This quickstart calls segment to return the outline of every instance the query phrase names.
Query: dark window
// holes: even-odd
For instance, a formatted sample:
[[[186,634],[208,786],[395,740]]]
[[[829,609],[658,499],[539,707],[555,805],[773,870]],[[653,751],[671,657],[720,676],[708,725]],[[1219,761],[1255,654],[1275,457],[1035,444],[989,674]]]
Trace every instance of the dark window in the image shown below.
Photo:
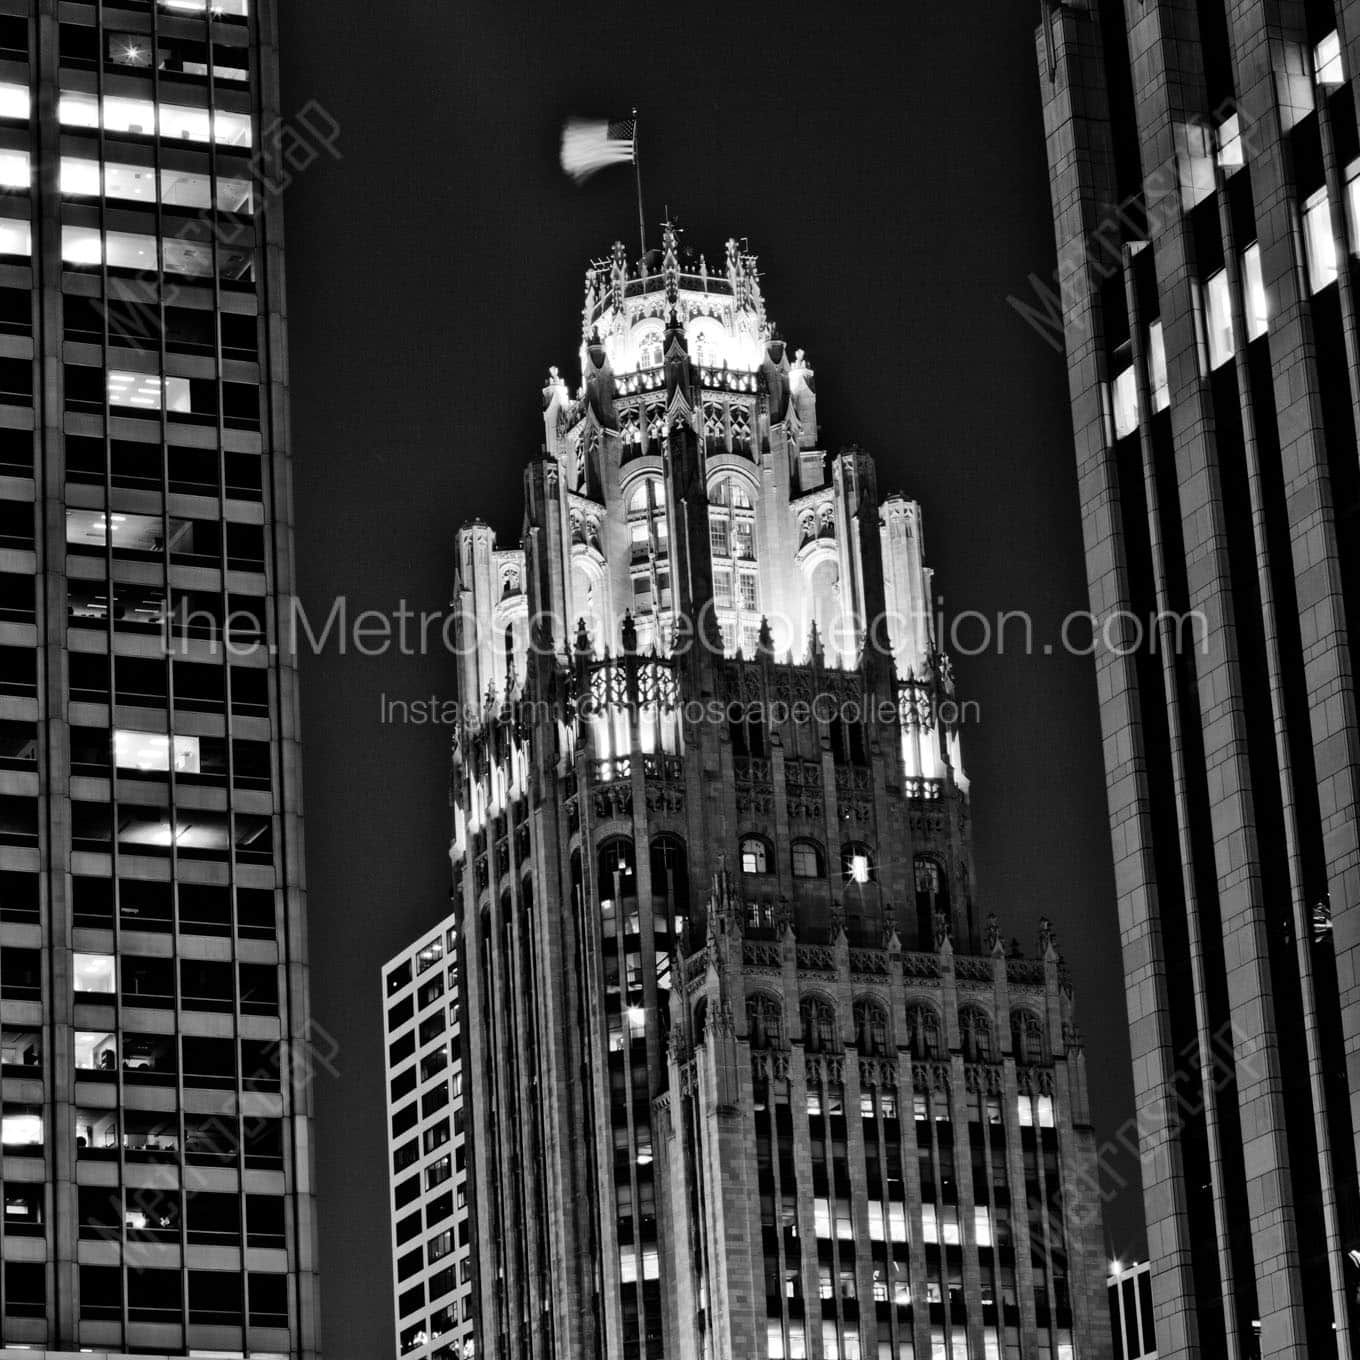
[[[239,1326],[242,1318],[241,1276],[224,1271],[210,1271],[190,1270],[188,1274],[190,1309],[190,1321],[197,1324]]]
[[[194,1191],[187,1196],[186,1205],[188,1242],[203,1244],[233,1244],[239,1242],[240,1234],[239,1198],[234,1194]],[[194,1289],[191,1276],[191,1309],[194,1305]]]
[[[246,1210],[248,1245],[254,1247],[282,1248],[286,1241],[285,1214],[285,1201],[280,1195],[247,1195]]]
[[[89,1266],[81,1265],[79,1270],[80,1314],[82,1318],[121,1320],[122,1304],[122,1273],[118,1267]]]
[[[392,1121],[392,1133],[394,1137],[398,1137],[413,1128],[419,1121],[418,1105],[414,1102],[408,1106],[394,1114]]]

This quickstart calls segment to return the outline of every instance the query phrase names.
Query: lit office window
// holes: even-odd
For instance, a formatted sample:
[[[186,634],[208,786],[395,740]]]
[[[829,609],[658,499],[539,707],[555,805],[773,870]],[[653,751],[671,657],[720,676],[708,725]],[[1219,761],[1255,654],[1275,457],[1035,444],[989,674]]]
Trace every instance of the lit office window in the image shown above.
[[[1149,325],[1147,358],[1149,373],[1151,405],[1155,413],[1169,409],[1170,399],[1164,333],[1162,324],[1159,319]]]
[[[1338,87],[1345,81],[1339,32],[1334,29],[1318,43],[1314,50],[1315,77],[1317,84],[1325,88]]]
[[[100,170],[98,161],[79,158],[63,157],[60,163],[60,191],[66,195],[97,197],[100,192]],[[143,175],[149,178],[149,172],[143,171]]]
[[[111,405],[166,410],[173,413],[182,413],[191,411],[189,379],[171,376],[163,379],[159,375],[110,370],[107,376],[109,401]]]
[[[1238,113],[1233,113],[1222,122],[1217,129],[1218,163],[1228,176],[1244,165],[1245,160]]]
[[[150,136],[158,134],[166,138],[205,143],[210,141],[229,146],[249,146],[251,142],[251,124],[249,115],[230,111],[162,104],[143,98],[109,95],[102,98],[102,121],[105,132]],[[61,94],[58,104],[59,121],[66,126],[95,129],[101,125],[101,100],[95,95],[68,91]]]
[[[115,990],[115,961],[112,955],[78,952],[73,955],[73,974],[74,990],[79,993],[102,994],[113,994]]]
[[[20,119],[25,120],[29,119],[31,108],[31,93],[27,86],[13,82],[0,82],[0,118]]]
[[[1309,197],[1303,208],[1303,224],[1308,275],[1310,288],[1315,293],[1336,281],[1338,269],[1337,257],[1330,216],[1330,206],[1327,192],[1324,187]]]
[[[106,198],[131,202],[152,203],[157,202],[157,175],[150,167],[106,161],[102,168],[102,187]],[[165,205],[205,211],[214,206],[212,176],[196,172],[164,170],[159,174],[160,199]],[[61,159],[60,174],[61,193],[75,197],[98,197],[101,190],[101,165],[94,159],[66,156]],[[253,207],[252,186],[247,179],[218,177],[215,206],[222,211],[249,213]],[[18,153],[2,153],[0,157],[0,183],[4,183],[4,158]],[[27,184],[28,162],[24,155],[22,184]]]
[[[58,110],[59,121],[64,125],[87,128],[97,128],[99,124],[99,103],[96,96],[78,93],[64,93],[59,97]]]
[[[200,773],[199,738],[189,736],[168,736],[163,734],[120,729],[114,732],[115,763],[118,768],[149,772],[166,772],[172,768],[179,773]]]
[[[31,180],[30,156],[24,151],[4,150],[0,152],[0,187],[24,189],[30,187]]]
[[[107,1031],[76,1031],[74,1035],[74,1065],[77,1070],[114,1070],[117,1065],[117,1044],[115,1035]]]
[[[41,1145],[45,1139],[42,1115],[25,1113],[5,1113],[0,1119],[0,1142],[5,1146]]]
[[[1231,359],[1235,352],[1235,339],[1231,310],[1231,295],[1226,271],[1221,269],[1207,279],[1204,290],[1206,336],[1210,369],[1216,369]]]
[[[161,546],[164,536],[162,516],[113,512],[106,515],[102,510],[67,508],[66,513],[66,540],[69,545],[102,548],[110,546],[136,551],[155,551]],[[177,521],[182,526],[188,521]]]
[[[62,254],[65,262],[78,265],[97,265],[102,262],[112,269],[125,269],[143,272],[156,272],[158,268],[158,254],[155,236],[111,231],[101,234],[98,229],[72,226],[62,227]]]
[[[27,257],[31,256],[31,227],[28,221],[0,217],[0,256],[10,256]]]
[[[198,242],[167,239],[162,244],[165,273],[201,277],[211,277],[213,270],[213,248],[210,242]]]
[[[168,11],[178,13],[203,13],[210,12],[215,16],[232,16],[243,17],[248,14],[248,0],[160,0],[161,7]]]
[[[188,172],[163,170],[161,174],[161,197],[165,205],[205,210],[212,204],[210,176]],[[253,208],[252,186],[250,180],[218,176],[216,183],[216,206],[218,210],[248,214]],[[111,186],[108,191],[111,196],[117,196]]]
[[[1136,431],[1139,421],[1135,367],[1130,365],[1116,376],[1111,386],[1111,393],[1115,438],[1122,438]]]
[[[1245,322],[1249,342],[1267,334],[1269,312],[1263,278],[1259,243],[1253,243],[1243,252],[1243,274],[1245,290]]]

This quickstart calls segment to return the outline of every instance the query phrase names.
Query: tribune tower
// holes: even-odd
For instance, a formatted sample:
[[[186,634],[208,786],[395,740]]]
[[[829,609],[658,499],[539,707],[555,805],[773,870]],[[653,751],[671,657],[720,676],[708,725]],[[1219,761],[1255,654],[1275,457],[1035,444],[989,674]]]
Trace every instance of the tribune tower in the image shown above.
[[[512,549],[479,521],[459,530],[455,588],[463,717],[454,752],[452,846],[461,947],[480,1336],[495,1357],[838,1358],[1107,1356],[1093,1143],[1081,1046],[1055,937],[1045,924],[1034,958],[1006,948],[976,907],[953,675],[933,633],[919,506],[897,493],[879,496],[872,459],[855,448],[830,457],[819,442],[814,371],[767,320],[755,258],[730,241],[718,268],[682,248],[668,223],[660,251],[630,265],[621,246],[587,273],[578,389],[552,370],[543,391],[544,449],[526,470],[523,535]]]

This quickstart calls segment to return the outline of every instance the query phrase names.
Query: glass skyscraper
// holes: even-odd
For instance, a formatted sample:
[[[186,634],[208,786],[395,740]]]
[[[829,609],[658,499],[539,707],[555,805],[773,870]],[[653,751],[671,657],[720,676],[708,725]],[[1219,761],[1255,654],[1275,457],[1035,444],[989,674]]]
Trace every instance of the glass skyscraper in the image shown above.
[[[1360,724],[1356,688],[1360,608],[1360,374],[1356,292],[1360,277],[1359,1],[1044,0],[1036,41],[1059,265],[1027,309],[1043,334],[1066,350],[1091,607],[1109,644],[1096,653],[1158,1348],[1163,1360],[1355,1357],[1360,1341]]]
[[[188,0],[95,5],[0,0],[0,1018],[3,1022],[3,1263],[0,1333],[8,1347],[33,1351],[301,1360],[317,1353],[309,1074],[330,1055],[314,1040],[308,1016],[295,670],[287,640],[292,582],[280,206],[284,138],[306,135],[279,123],[274,6],[266,0]]]

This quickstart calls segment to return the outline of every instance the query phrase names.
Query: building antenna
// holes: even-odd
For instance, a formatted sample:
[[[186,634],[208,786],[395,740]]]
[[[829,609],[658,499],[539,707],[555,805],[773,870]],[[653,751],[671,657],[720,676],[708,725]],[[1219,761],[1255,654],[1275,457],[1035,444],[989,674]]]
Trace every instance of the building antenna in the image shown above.
[[[644,278],[646,273],[645,219],[644,215],[640,167],[639,140],[637,111],[635,106],[632,111],[633,117],[633,159],[637,202],[642,271]]]

